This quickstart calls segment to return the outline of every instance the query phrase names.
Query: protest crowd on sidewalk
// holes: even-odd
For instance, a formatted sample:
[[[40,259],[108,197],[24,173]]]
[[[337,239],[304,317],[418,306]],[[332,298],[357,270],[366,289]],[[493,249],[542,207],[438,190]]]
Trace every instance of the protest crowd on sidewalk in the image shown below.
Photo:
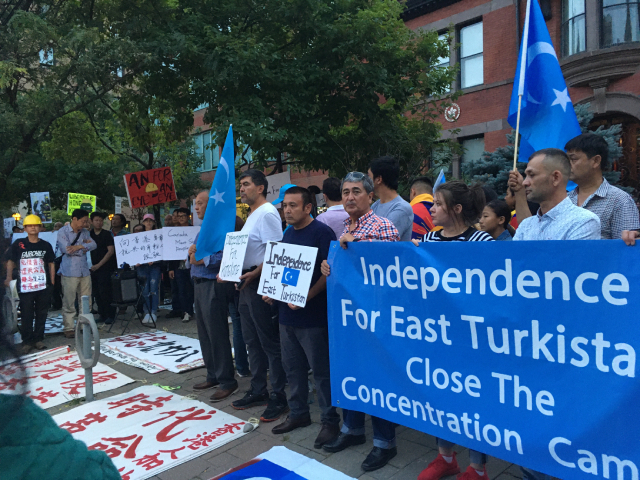
[[[358,172],[341,165],[324,169],[321,185],[283,169],[282,150],[272,170],[236,160],[250,151],[234,137],[235,124],[224,124],[227,140],[211,153],[199,142],[203,159],[217,165],[214,176],[189,187],[186,195],[180,171],[188,163],[149,165],[142,171],[127,171],[114,206],[97,196],[65,192],[66,211],[52,208],[50,192],[20,192],[33,203],[6,220],[1,254],[3,284],[0,314],[0,479],[261,479],[393,479],[440,480],[604,478],[639,480],[637,428],[640,424],[633,310],[638,307],[637,243],[640,239],[640,199],[606,179],[616,160],[610,156],[615,146],[602,130],[580,128],[538,1],[529,0],[507,120],[514,127],[513,168],[473,176],[432,165],[407,173],[408,155],[384,150],[360,160]],[[296,438],[304,443],[290,470],[265,445],[293,445]],[[408,437],[431,450],[412,459],[413,470],[404,469]],[[258,430],[269,434],[250,444],[240,439]],[[495,459],[510,464],[496,476],[489,467]],[[506,191],[496,191],[489,176],[506,184]],[[86,106],[93,133],[101,134]],[[207,462],[220,461],[214,477]],[[476,56],[459,49],[463,60]]]

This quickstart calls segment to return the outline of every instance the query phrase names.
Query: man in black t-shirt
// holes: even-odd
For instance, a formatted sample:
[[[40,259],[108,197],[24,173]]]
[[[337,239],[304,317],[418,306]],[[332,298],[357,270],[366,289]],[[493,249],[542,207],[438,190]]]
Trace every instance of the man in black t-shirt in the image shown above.
[[[54,265],[55,255],[52,246],[46,241],[39,239],[41,220],[37,215],[28,215],[24,221],[24,227],[29,237],[18,239],[12,244],[9,255],[5,285],[9,286],[14,268],[18,269],[17,289],[20,298],[21,318],[21,333],[23,341],[22,354],[28,354],[34,347],[40,350],[47,348],[43,342],[45,326],[53,282],[55,282],[55,274]]]
[[[112,300],[111,275],[117,266],[113,236],[109,231],[103,229],[105,214],[101,212],[93,212],[90,217],[93,228],[90,232],[91,238],[96,242],[97,248],[91,251],[91,258],[92,264],[91,271],[92,287],[100,317],[99,321],[103,321],[107,324],[111,324],[115,315],[115,308],[111,306]]]
[[[314,448],[319,448],[324,444],[338,438],[340,417],[331,403],[329,352],[326,287],[326,278],[321,272],[321,264],[327,258],[331,241],[336,239],[334,231],[328,226],[310,217],[310,213],[313,206],[310,191],[301,187],[291,187],[286,191],[282,205],[286,221],[291,227],[285,232],[282,242],[291,244],[317,248],[318,250],[306,306],[302,308],[289,303],[278,302],[282,361],[290,388],[288,403],[291,411],[285,422],[273,428],[273,433],[282,434],[311,424],[308,403],[308,366],[312,367],[321,413],[322,428],[314,443]],[[264,296],[263,300],[273,304],[272,298]]]

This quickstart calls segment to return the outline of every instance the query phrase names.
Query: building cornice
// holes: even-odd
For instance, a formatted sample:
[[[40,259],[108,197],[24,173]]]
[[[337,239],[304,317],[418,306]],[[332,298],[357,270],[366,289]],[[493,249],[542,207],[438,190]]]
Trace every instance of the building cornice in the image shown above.
[[[597,50],[584,52],[562,59],[560,63],[567,85],[573,87],[595,85],[632,75],[640,70],[640,43],[633,43]]]

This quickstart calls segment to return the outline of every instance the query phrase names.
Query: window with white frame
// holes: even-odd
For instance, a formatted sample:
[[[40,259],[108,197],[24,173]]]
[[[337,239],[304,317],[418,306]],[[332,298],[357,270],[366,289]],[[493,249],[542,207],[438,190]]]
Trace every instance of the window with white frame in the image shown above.
[[[479,138],[473,138],[463,139],[461,142],[463,150],[463,153],[461,158],[463,162],[471,162],[475,161],[480,160],[485,149],[485,145],[484,136]]]
[[[483,71],[483,23],[479,22],[460,29],[460,40],[461,88],[466,88],[484,84]]]
[[[436,68],[446,68],[450,66],[450,58],[448,54],[446,57],[440,57],[438,58],[438,62]],[[446,33],[444,34],[439,35],[438,40],[442,41],[446,41],[448,40],[448,36]],[[449,92],[451,88],[447,88],[444,92]]]
[[[220,155],[218,146],[212,143],[212,132],[210,131],[199,133],[193,136],[196,146],[196,153],[200,155],[203,159],[203,163],[198,169],[199,172],[210,171],[216,169],[219,163]]]

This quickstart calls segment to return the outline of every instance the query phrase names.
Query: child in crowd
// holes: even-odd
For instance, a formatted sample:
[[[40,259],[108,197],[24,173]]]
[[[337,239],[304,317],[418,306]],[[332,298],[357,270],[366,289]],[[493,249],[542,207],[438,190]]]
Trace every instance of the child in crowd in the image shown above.
[[[512,235],[510,230],[511,210],[508,204],[503,200],[496,200],[490,202],[485,206],[479,221],[480,228],[491,235],[495,241],[512,241]]]

